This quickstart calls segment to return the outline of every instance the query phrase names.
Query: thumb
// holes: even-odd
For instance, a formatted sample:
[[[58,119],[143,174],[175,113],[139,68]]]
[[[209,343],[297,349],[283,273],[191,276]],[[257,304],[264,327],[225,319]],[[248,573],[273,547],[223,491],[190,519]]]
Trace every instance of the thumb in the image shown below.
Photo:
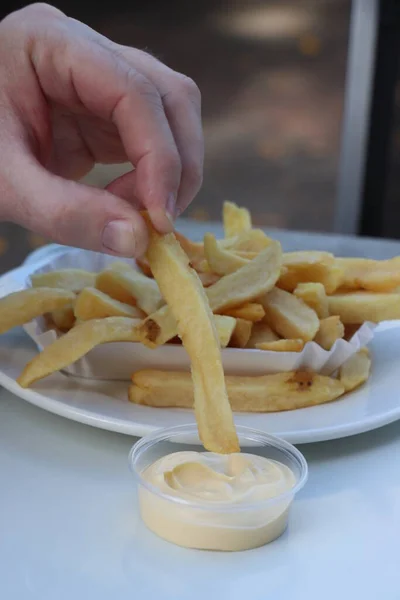
[[[12,187],[15,196],[10,203],[7,211],[9,219],[58,243],[125,257],[139,257],[146,251],[148,237],[146,224],[138,212],[126,201],[107,191],[67,180],[52,174],[39,165],[35,164],[19,172],[19,177]]]

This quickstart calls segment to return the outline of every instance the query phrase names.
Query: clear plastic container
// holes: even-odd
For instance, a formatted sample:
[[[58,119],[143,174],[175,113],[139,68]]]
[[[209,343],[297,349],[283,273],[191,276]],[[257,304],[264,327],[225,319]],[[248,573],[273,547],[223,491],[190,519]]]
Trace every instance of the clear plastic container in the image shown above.
[[[184,451],[205,451],[199,439],[196,425],[185,425],[160,430],[143,438],[134,445],[129,456],[130,467],[138,484],[139,505],[142,518],[147,527],[162,538],[175,544],[191,548],[228,551],[238,551],[258,547],[270,542],[279,537],[286,529],[290,507],[295,495],[306,483],[308,472],[306,460],[296,448],[283,440],[256,430],[244,427],[237,427],[237,431],[242,453],[258,455],[284,465],[290,469],[294,476],[293,486],[288,490],[275,496],[260,500],[240,503],[224,502],[213,503],[201,502],[192,502],[167,493],[149,482],[143,475],[147,468],[158,460],[172,453]]]

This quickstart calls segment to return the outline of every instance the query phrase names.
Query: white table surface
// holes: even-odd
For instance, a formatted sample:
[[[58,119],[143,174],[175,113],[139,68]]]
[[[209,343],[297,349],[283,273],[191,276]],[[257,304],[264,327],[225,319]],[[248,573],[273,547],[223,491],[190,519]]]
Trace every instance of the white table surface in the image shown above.
[[[0,600],[95,600],[135,598],[234,600],[321,600],[360,598],[364,600],[400,600],[399,548],[400,544],[400,422],[370,433],[350,438],[300,447],[309,464],[310,480],[294,502],[288,531],[278,540],[266,547],[242,553],[231,554],[190,551],[170,545],[148,532],[138,517],[135,489],[128,467],[127,456],[134,439],[71,422],[43,411],[2,390],[0,396]],[[364,240],[330,238],[327,244],[351,245],[353,254],[377,256],[376,245]],[[381,243],[379,254],[400,253],[400,243]],[[296,243],[310,247],[314,237],[300,235]]]

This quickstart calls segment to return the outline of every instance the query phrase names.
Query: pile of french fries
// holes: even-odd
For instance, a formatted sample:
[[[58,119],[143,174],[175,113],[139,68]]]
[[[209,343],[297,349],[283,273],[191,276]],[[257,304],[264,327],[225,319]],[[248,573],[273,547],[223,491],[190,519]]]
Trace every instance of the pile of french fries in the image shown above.
[[[193,384],[189,374],[142,371],[133,375],[129,396],[132,402],[154,406],[195,406],[197,419],[214,440],[220,437],[215,429],[226,423],[225,436],[233,448],[237,442],[230,410],[259,412],[287,410],[330,401],[355,388],[368,378],[371,360],[363,350],[343,366],[336,378],[307,373],[281,373],[259,377],[228,376],[225,383],[220,358],[220,350],[227,347],[278,352],[301,352],[307,342],[314,341],[328,352],[339,338],[350,339],[364,322],[400,319],[400,257],[382,261],[357,258],[338,258],[327,252],[315,251],[283,252],[279,243],[252,226],[251,217],[247,210],[227,202],[223,208],[224,238],[220,240],[208,232],[202,242],[194,242],[178,233],[160,237],[149,224],[150,244],[146,256],[137,262],[140,270],[123,262],[116,262],[100,273],[69,269],[33,275],[31,288],[10,295],[0,300],[0,333],[43,315],[60,336],[27,365],[19,378],[20,386],[27,387],[38,380],[75,362],[97,345],[117,341],[137,342],[152,348],[169,343],[183,343],[191,359]],[[214,393],[218,403],[210,401]]]

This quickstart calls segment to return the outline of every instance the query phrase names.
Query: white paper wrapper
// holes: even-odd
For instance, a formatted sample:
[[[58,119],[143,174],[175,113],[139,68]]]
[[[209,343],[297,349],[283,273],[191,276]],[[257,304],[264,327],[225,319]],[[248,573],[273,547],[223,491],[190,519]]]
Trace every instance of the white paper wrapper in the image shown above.
[[[326,351],[314,342],[307,343],[301,353],[286,353],[256,350],[228,349],[221,350],[225,374],[250,375],[259,375],[302,368],[307,368],[323,374],[329,374],[333,372],[351,356],[372,339],[375,325],[366,323],[359,330],[350,341],[338,340],[330,351]],[[182,346],[167,345],[151,350],[141,344],[131,343],[110,343],[95,348],[84,357],[65,370],[69,374],[86,378],[117,380],[129,380],[132,373],[138,369],[149,368],[171,370],[189,370],[190,366],[189,358]],[[64,252],[52,257],[38,265],[31,265],[26,272],[25,279],[20,285],[15,284],[17,289],[30,286],[30,274],[72,267],[98,272],[116,260],[112,257],[86,251],[68,249]],[[59,336],[55,330],[46,330],[45,319],[39,319],[25,326],[25,330],[41,350],[52,342]]]

